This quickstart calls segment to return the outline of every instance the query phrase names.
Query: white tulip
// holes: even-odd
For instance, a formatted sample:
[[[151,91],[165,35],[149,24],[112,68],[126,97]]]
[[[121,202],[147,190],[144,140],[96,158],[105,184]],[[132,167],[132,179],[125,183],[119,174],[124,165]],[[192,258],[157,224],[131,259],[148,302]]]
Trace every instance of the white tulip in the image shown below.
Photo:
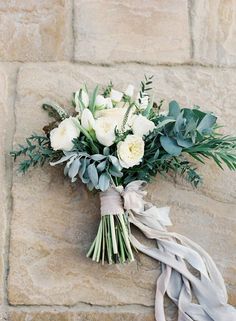
[[[109,108],[113,108],[113,106],[112,101],[110,97],[107,97],[106,100],[106,108],[111,109]]]
[[[82,88],[82,90],[75,93],[75,103],[76,105],[75,110],[80,114],[81,114],[83,109],[88,107],[89,105],[89,98],[88,93],[84,90]],[[82,100],[82,105],[81,103]]]
[[[87,131],[91,131],[94,127],[95,123],[95,120],[92,113],[91,112],[88,108],[87,108],[83,110],[81,118],[81,123],[82,127],[84,127]]]
[[[112,101],[116,102],[114,103],[120,102],[123,96],[123,93],[115,90],[113,89],[111,89],[110,97]]]
[[[124,141],[118,143],[117,148],[117,153],[121,166],[125,168],[129,168],[139,164],[142,160],[142,158],[144,154],[144,142],[142,138],[138,136],[132,135],[127,135]]]
[[[58,150],[69,151],[74,147],[72,140],[80,136],[80,130],[76,127],[74,119],[76,118],[70,117],[62,121],[57,128],[53,129],[50,133],[50,139],[51,145],[54,150]]]
[[[134,93],[134,86],[130,84],[129,84],[125,92],[126,95],[130,97],[132,97]]]
[[[105,108],[107,103],[106,97],[105,99],[102,95],[97,95],[97,96],[95,100],[95,106],[101,108]]]
[[[115,128],[117,124],[116,123],[114,120],[114,119],[107,117],[100,117],[95,121],[95,125],[94,128],[97,140],[103,145],[106,146],[110,146],[114,143],[115,139]]]
[[[141,115],[136,115],[135,117],[134,115],[132,126],[131,125],[133,133],[133,134],[141,137],[146,136],[146,135],[154,130],[155,126],[154,122],[153,122],[149,120],[145,117]]]

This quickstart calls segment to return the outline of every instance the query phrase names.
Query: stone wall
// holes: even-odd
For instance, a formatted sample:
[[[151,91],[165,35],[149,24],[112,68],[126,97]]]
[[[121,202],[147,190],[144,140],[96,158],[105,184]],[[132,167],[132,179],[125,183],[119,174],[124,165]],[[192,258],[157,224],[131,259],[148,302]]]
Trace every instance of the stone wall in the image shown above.
[[[41,110],[41,104],[49,99],[64,105],[70,105],[71,93],[85,81],[90,87],[97,83],[104,85],[112,78],[117,87],[123,88],[130,83],[138,85],[144,74],[154,74],[156,97],[168,101],[174,98],[186,106],[198,105],[217,114],[227,133],[236,133],[236,4],[235,0],[32,0],[0,0],[0,185],[0,320],[19,321],[86,321],[154,321],[154,309],[155,280],[160,272],[157,263],[141,254],[137,255],[137,261],[132,264],[102,267],[85,258],[86,251],[95,233],[99,219],[98,198],[88,192],[81,184],[73,186],[64,178],[60,169],[45,168],[32,171],[25,177],[20,177],[9,156],[9,151],[27,135],[39,130],[47,119],[47,115]],[[236,175],[227,170],[221,171],[209,161],[206,167],[198,166],[206,180],[197,191],[180,179],[165,179],[158,177],[149,187],[149,198],[160,205],[167,204],[172,207],[171,215],[174,225],[173,230],[190,237],[204,247],[214,258],[226,281],[230,303],[236,305],[236,220]],[[177,320],[175,308],[167,300],[166,307],[169,321]]]

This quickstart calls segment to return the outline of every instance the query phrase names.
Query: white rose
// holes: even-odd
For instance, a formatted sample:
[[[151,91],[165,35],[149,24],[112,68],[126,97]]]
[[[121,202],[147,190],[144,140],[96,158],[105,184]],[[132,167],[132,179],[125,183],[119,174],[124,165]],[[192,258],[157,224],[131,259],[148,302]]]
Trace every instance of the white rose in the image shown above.
[[[100,117],[95,121],[95,125],[94,128],[97,140],[103,145],[106,146],[110,146],[114,143],[115,139],[115,128],[117,124],[116,123],[113,118],[105,117]]]
[[[149,103],[149,96],[145,96],[141,98],[140,99],[140,94],[138,94],[136,101],[136,102],[139,106],[141,110],[142,110],[146,109]]]
[[[120,163],[122,167],[127,168],[132,167],[140,163],[144,154],[144,143],[143,139],[139,136],[132,135],[128,135],[125,139],[124,141],[118,143],[117,148],[117,152]]]
[[[123,93],[115,90],[113,89],[111,89],[110,97],[112,101],[116,102],[114,103],[120,102],[123,96]]]
[[[81,113],[81,112],[83,109],[88,107],[89,105],[89,98],[88,93],[84,90],[83,89],[81,90],[76,92],[75,95],[75,102],[76,106],[75,108],[76,112]],[[81,103],[82,100],[82,105]]]
[[[116,124],[119,130],[120,129],[121,129],[124,119],[126,113],[128,108],[128,106],[125,107],[121,108],[119,108],[105,109],[96,112],[96,118],[98,118],[100,117],[112,119],[112,122]],[[129,113],[126,125],[125,130],[128,130],[129,129],[132,122],[131,119],[132,121],[133,114],[135,110],[135,107],[131,109],[131,110]]]
[[[97,95],[97,96],[95,100],[95,106],[101,108],[105,108],[107,103],[106,97],[105,99],[102,95]]]
[[[81,124],[85,129],[89,131],[93,129],[95,124],[95,121],[93,115],[89,109],[87,108],[83,110],[81,118]]]
[[[80,133],[79,129],[77,128],[73,119],[75,118],[71,117],[67,118],[61,122],[57,128],[53,129],[50,133],[50,137],[51,145],[54,150],[58,150],[69,151],[73,148],[73,145],[72,140],[78,137],[79,137]]]
[[[134,86],[130,84],[129,86],[128,84],[127,90],[126,88],[125,94],[130,97],[132,97],[134,93]]]
[[[149,120],[145,117],[141,115],[136,115],[138,116],[134,116],[132,126],[133,134],[138,136],[143,137],[143,136],[148,134],[148,133],[153,131],[155,127],[155,123]]]

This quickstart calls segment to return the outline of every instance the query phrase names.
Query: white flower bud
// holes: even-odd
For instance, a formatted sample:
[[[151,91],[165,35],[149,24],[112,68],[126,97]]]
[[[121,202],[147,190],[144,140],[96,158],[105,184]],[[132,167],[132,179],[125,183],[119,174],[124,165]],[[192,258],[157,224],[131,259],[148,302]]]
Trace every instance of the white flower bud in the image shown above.
[[[150,132],[154,130],[155,126],[154,122],[153,122],[149,120],[145,117],[141,115],[136,115],[133,119],[132,128],[134,135],[142,137],[146,135]]]
[[[94,128],[95,122],[93,115],[89,109],[87,108],[83,110],[81,118],[81,125],[88,131],[92,130]]]
[[[105,108],[107,103],[106,98],[105,98],[101,95],[97,95],[95,102],[95,106],[101,108]]]
[[[113,108],[113,106],[112,101],[110,97],[107,97],[106,100],[106,108],[111,109],[109,108]]]
[[[107,117],[101,117],[101,118],[96,119],[94,128],[97,140],[103,145],[106,146],[110,146],[114,143],[115,139],[115,130],[116,124],[114,121],[114,119]]]
[[[111,89],[110,97],[112,101],[116,102],[114,103],[120,102],[123,96],[123,93],[115,90],[113,89]]]
[[[129,84],[125,92],[126,95],[130,97],[132,97],[134,93],[134,86],[130,84]]]

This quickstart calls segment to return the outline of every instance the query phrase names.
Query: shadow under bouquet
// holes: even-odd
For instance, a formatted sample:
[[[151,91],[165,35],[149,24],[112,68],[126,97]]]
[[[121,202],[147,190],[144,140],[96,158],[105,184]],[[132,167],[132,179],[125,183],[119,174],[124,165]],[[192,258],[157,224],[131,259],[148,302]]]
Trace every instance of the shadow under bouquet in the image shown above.
[[[143,199],[146,194],[144,187],[157,173],[165,174],[170,172],[181,175],[196,188],[201,181],[201,177],[191,160],[204,163],[206,159],[212,158],[222,170],[224,164],[231,170],[236,170],[236,137],[220,135],[216,116],[209,112],[204,112],[197,106],[190,108],[183,108],[175,101],[170,101],[168,112],[161,112],[163,100],[157,104],[151,95],[152,77],[145,77],[140,86],[139,91],[134,94],[135,88],[131,85],[123,92],[115,90],[111,82],[102,92],[97,86],[90,95],[86,85],[73,94],[74,113],[70,114],[63,108],[54,103],[46,103],[42,106],[54,120],[43,128],[44,134],[33,134],[26,139],[26,143],[10,153],[14,158],[23,157],[19,165],[19,171],[25,173],[31,167],[48,163],[52,166],[64,164],[64,174],[74,182],[79,179],[91,190],[98,190],[100,194],[101,208],[101,218],[96,236],[87,254],[94,262],[123,263],[134,260],[133,249],[138,250],[161,262],[161,274],[157,282],[155,309],[156,320],[165,321],[164,304],[164,297],[166,293],[179,309],[179,320],[219,321],[236,320],[236,310],[227,304],[227,295],[223,279],[210,256],[199,246],[185,237],[167,230],[167,226],[171,224],[168,207],[159,208]],[[150,248],[140,243],[131,232],[131,225],[138,227],[148,238],[156,240],[157,247]]]

